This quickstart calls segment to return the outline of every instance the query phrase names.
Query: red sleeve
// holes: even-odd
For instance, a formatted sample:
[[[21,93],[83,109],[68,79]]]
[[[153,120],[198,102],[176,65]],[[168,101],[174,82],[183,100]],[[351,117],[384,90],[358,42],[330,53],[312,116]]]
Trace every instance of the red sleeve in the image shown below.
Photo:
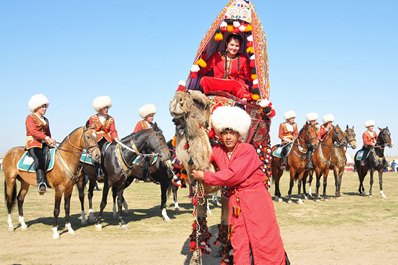
[[[243,64],[243,68],[244,76],[245,80],[251,84],[252,80],[253,81],[251,77],[251,70],[250,66],[249,61],[246,56],[242,56],[243,62],[244,60]]]
[[[243,182],[248,178],[258,169],[262,162],[260,161],[254,148],[248,144],[242,144],[240,149],[233,159],[230,163],[228,168],[223,169],[214,173],[206,170],[204,180],[206,184],[217,186],[235,186]]]
[[[112,122],[110,125],[109,129],[109,133],[112,139],[112,140],[116,138],[119,138],[118,135],[116,128],[115,122],[114,118]]]
[[[199,75],[202,76],[206,75],[210,70],[212,70],[215,64],[215,58],[218,53],[217,51],[216,53],[212,54],[210,58],[206,61],[207,66],[204,68],[203,68],[199,71]]]
[[[30,114],[26,119],[26,123],[25,121],[27,133],[29,133],[34,139],[39,140],[39,141],[44,140],[47,135],[41,131],[39,129]],[[50,137],[49,134],[48,136]]]
[[[133,133],[139,132],[139,131],[143,130],[142,123],[140,120],[136,125],[133,131]]]

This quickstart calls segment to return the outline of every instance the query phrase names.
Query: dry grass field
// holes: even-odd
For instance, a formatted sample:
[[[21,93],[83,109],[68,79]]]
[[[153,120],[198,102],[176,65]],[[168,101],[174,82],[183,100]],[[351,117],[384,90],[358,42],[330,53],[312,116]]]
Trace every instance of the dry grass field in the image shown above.
[[[180,190],[179,194],[180,212],[174,212],[171,206],[167,211],[172,220],[167,223],[160,218],[159,204],[160,200],[160,187],[150,183],[134,183],[126,191],[125,196],[131,209],[127,214],[128,228],[124,230],[119,227],[116,220],[112,217],[110,200],[106,209],[103,231],[96,231],[93,225],[81,226],[79,218],[80,206],[75,188],[72,200],[72,225],[76,232],[74,235],[65,233],[64,222],[61,217],[59,230],[64,232],[58,240],[53,240],[51,229],[54,199],[52,189],[42,197],[37,194],[35,187],[31,187],[25,203],[25,219],[29,227],[28,231],[22,231],[18,226],[13,233],[7,231],[7,212],[3,199],[0,205],[0,264],[187,264],[190,257],[187,238],[191,231],[192,211],[187,189]],[[342,198],[336,199],[332,196],[326,201],[316,202],[308,199],[303,205],[274,202],[284,244],[293,265],[328,264],[398,264],[398,173],[384,173],[384,190],[388,199],[383,199],[378,196],[378,182],[376,177],[373,198],[357,196],[358,182],[356,173],[346,173],[343,179]],[[208,219],[208,224],[214,236],[216,226],[219,221],[220,208],[214,208]],[[219,258],[208,255],[204,258],[204,264],[219,264]],[[285,196],[288,189],[287,174],[282,177],[281,192]],[[334,176],[329,175],[328,195],[334,195]],[[94,211],[98,211],[101,192],[94,193]],[[4,176],[0,171],[0,188],[3,194]],[[18,224],[17,209],[13,213],[14,225]],[[369,177],[367,175],[365,188],[368,192]],[[64,216],[63,208],[60,217]],[[270,191],[273,195],[273,186]]]

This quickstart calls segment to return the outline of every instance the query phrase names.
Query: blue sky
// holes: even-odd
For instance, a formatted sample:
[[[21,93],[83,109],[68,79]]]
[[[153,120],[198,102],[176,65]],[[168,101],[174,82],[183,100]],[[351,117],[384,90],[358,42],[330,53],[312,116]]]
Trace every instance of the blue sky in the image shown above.
[[[91,105],[93,98],[100,95],[108,95],[114,100],[110,113],[116,120],[116,124],[121,137],[129,134],[139,119],[138,110],[142,104],[154,103],[159,110],[155,118],[169,140],[175,131],[167,108],[179,81],[186,78],[201,39],[227,1],[204,0],[198,1],[177,0],[169,1],[39,1],[15,1],[0,1],[0,91],[3,128],[0,132],[0,157],[11,147],[25,144],[25,118],[28,113],[27,102],[33,94],[44,93],[51,103],[47,113],[54,138],[60,141],[75,128],[81,126],[94,112]],[[316,111],[322,116],[327,113],[333,113],[339,126],[355,125],[358,144],[362,144],[361,135],[364,129],[363,123],[368,119],[373,119],[379,127],[389,126],[393,139],[398,139],[397,107],[398,59],[398,2],[391,0],[370,1],[336,0],[332,1],[258,0],[253,2],[267,36],[271,87],[271,99],[278,113],[273,120],[271,132],[273,143],[279,142],[276,137],[278,126],[283,119],[283,112],[292,109],[296,111],[299,127],[304,123],[306,113]],[[385,151],[387,155],[398,155],[397,145]]]

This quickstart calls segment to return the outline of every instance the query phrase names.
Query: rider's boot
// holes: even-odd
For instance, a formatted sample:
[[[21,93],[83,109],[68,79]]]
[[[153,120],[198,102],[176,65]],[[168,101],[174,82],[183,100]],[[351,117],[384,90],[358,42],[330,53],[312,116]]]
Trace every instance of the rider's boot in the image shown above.
[[[104,177],[104,174],[101,166],[100,163],[95,162],[94,164],[95,172],[97,179],[97,181],[103,181]]]
[[[312,151],[308,151],[307,154],[306,158],[307,160],[306,169],[311,169],[313,168],[312,161]]]
[[[37,178],[38,191],[40,195],[43,195],[47,190],[47,185],[45,179],[45,174],[44,170],[40,169],[39,168],[36,172]]]

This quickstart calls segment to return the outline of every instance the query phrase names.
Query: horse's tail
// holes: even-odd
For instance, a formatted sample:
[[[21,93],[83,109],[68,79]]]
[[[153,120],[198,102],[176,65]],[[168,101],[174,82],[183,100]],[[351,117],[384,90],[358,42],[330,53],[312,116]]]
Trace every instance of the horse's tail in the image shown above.
[[[7,210],[12,210],[14,207],[16,202],[17,196],[17,189],[16,184],[14,181],[13,190],[11,195],[11,199],[10,201],[9,199],[9,195],[7,193],[7,184],[5,180],[4,182],[4,188],[5,200],[7,205],[9,209]],[[9,204],[8,205],[9,200],[11,203]]]

